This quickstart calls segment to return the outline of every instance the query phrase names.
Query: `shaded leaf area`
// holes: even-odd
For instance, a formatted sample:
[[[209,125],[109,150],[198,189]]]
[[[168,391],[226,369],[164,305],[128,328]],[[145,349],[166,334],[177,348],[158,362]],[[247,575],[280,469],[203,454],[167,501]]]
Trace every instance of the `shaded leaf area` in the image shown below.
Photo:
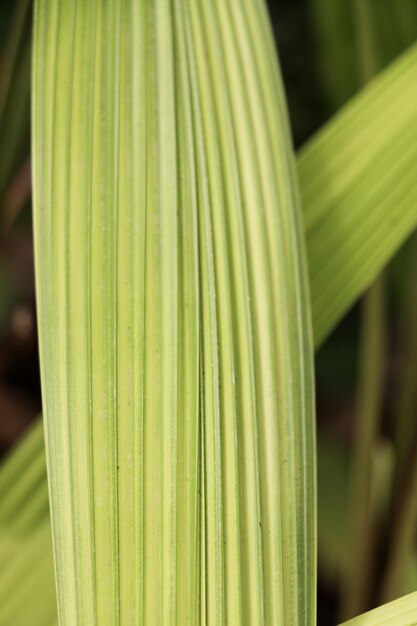
[[[23,159],[27,155],[28,145],[29,123],[30,82],[31,45],[32,5],[31,0],[20,0],[17,4],[10,28],[10,34],[3,54],[1,66],[0,95],[0,129],[2,140],[0,150],[0,194],[2,195],[14,169]]]
[[[39,428],[40,424],[36,423],[28,432],[16,448],[12,449],[3,464],[0,473],[0,497],[1,501],[0,518],[0,626],[25,626],[30,614],[30,623],[36,626],[50,626],[57,623],[54,574],[53,569],[52,546],[44,449],[43,428]]]
[[[413,593],[404,597],[385,605],[345,622],[342,626],[415,626],[417,619],[417,593]]]
[[[365,3],[348,0],[341,0],[337,3],[327,0],[308,0],[310,18],[314,33],[313,39],[317,46],[318,65],[324,102],[330,115],[338,110],[362,87],[364,74],[363,70],[364,54],[368,53],[358,43],[358,16],[362,10],[368,12],[371,29],[366,38],[366,47],[372,50],[372,63],[375,68],[384,68],[417,39],[417,8],[414,0],[369,0]]]

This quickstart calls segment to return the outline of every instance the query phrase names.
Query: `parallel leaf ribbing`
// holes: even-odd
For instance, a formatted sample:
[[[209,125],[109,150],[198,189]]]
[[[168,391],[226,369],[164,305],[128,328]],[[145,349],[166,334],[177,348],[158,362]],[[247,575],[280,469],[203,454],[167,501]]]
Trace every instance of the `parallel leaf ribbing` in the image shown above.
[[[0,573],[0,626],[7,626],[26,626],[28,619],[28,613],[30,609],[30,623],[36,626],[52,626],[57,624],[56,607],[56,593],[52,555],[51,536],[49,520],[35,529],[31,529],[30,534],[24,538],[20,538],[15,548],[13,559],[9,560],[0,546],[1,559],[8,564],[6,570]],[[10,546],[11,537],[4,534]]]
[[[0,626],[25,626],[30,613],[33,626],[48,626],[56,623],[56,606],[51,535],[49,516],[43,432],[42,423],[37,423],[18,446],[7,458],[1,468],[0,479]]]
[[[417,593],[413,593],[392,602],[379,607],[369,612],[352,619],[340,626],[414,626],[417,621]]]
[[[40,342],[50,496],[60,624],[313,624],[315,620],[315,489],[311,346],[307,295],[297,193],[284,99],[272,40],[262,2],[245,0],[205,2],[79,0],[54,4],[41,0],[36,3],[33,112],[35,233]]]
[[[411,98],[416,82],[410,79],[416,73],[417,57],[415,50],[411,50],[358,96],[354,105],[332,121],[313,139],[300,156],[300,172],[307,224],[307,236],[315,328],[315,342],[316,346],[329,334],[340,315],[351,305],[361,290],[364,276],[368,285],[413,227],[416,207],[413,147],[415,140],[407,130],[409,121],[415,114],[413,107],[416,99]],[[6,492],[24,470],[16,486],[21,492],[22,510],[17,502],[1,529],[1,544],[7,546],[8,558],[19,552],[20,543],[11,542],[8,529],[22,526],[27,533],[31,533],[32,512],[47,522],[48,511],[45,482],[42,491],[33,487],[32,464],[39,465],[44,454],[41,422],[36,427],[37,434],[36,447],[31,437],[13,455],[0,474],[0,487],[2,499],[2,510],[6,511]],[[362,222],[354,228],[339,215],[347,211],[342,201],[345,194],[361,195],[362,179],[370,177],[380,190],[380,196],[385,201],[376,203],[372,195],[363,195],[363,213],[372,215],[372,225],[379,223],[384,224],[392,208],[396,209],[395,197],[399,196],[404,205],[399,220],[404,224],[399,231],[385,230],[373,242],[378,251],[369,266],[369,251],[366,238],[361,238]],[[335,145],[336,137],[342,138],[342,148],[352,154],[351,165],[361,152],[354,146],[366,144],[369,157],[354,169],[349,177],[349,186],[342,185],[336,193],[332,184],[321,184],[323,174],[313,165],[318,161],[323,164],[326,144],[333,145],[332,154],[338,153],[340,142]],[[252,564],[249,576],[253,576],[250,586],[251,592],[257,589],[256,580],[261,580],[259,565],[253,566],[256,561],[256,542],[251,546],[248,541],[247,562]],[[397,136],[401,138],[406,158],[401,160],[399,176],[387,176],[385,165],[395,164],[398,157],[398,145]],[[319,278],[323,267],[334,274],[333,286],[323,295]],[[382,147],[380,127],[390,127],[390,119],[399,123],[390,142]],[[248,339],[239,345],[242,371],[251,371],[246,361],[249,347]],[[201,585],[205,586],[204,567],[204,543],[198,548],[189,543],[190,560],[195,549],[201,556]],[[346,171],[346,160],[334,164],[335,179],[339,181]],[[249,385],[245,391],[245,415],[249,415],[252,392]],[[246,477],[250,467],[256,468],[259,460],[248,451]],[[255,434],[255,425],[246,428],[248,447]],[[322,257],[320,241],[327,241],[329,257]],[[194,504],[190,501],[184,516],[195,516]],[[247,289],[242,268],[241,279],[235,288],[242,290]],[[30,457],[20,459],[28,444],[34,447]],[[329,303],[338,302],[337,307],[339,313],[329,315]],[[396,116],[399,110],[405,111],[403,104],[405,100],[411,107],[406,115]],[[182,585],[180,576],[188,578],[188,567],[178,573],[178,585]],[[192,474],[193,455],[189,446],[190,456],[187,471]],[[355,280],[348,283],[345,278],[354,270]],[[252,473],[252,485],[248,484],[247,489],[257,493]],[[31,606],[29,591],[25,597],[25,606]],[[256,606],[256,599],[247,599],[247,606]],[[197,437],[196,431],[189,429],[189,438]],[[349,133],[343,132],[344,123],[351,127]],[[204,495],[205,489],[199,477],[200,492]],[[9,465],[16,466],[13,476],[8,469]],[[376,115],[380,121],[376,126],[372,123]],[[201,521],[201,535],[205,535],[205,527]],[[201,450],[201,465],[204,466],[204,456]],[[225,159],[224,167],[229,167],[229,160]],[[54,606],[54,596],[48,595],[50,600]],[[398,89],[397,76],[402,79]],[[378,161],[383,154],[384,164]],[[321,240],[320,231],[327,239]],[[20,587],[25,585],[20,576]],[[239,331],[241,340],[245,333]],[[338,276],[345,276],[342,283]],[[332,218],[334,212],[340,217]],[[46,586],[45,599],[49,593]],[[180,161],[186,163],[184,155]],[[363,274],[363,265],[367,271]]]
[[[46,462],[44,452],[44,443],[43,430],[40,423],[33,426],[22,442],[6,459],[0,473],[0,497],[1,501],[0,516],[0,544],[3,558],[0,563],[0,573],[7,572],[9,564],[8,557],[12,555],[15,547],[21,539],[26,540],[39,526],[44,524],[48,514],[48,494],[46,480]]]
[[[289,248],[295,247],[293,216],[286,207],[294,202],[291,167],[283,156],[288,140],[284,121],[276,115],[282,108],[280,87],[274,83],[275,70],[265,61],[264,44],[272,56],[271,37],[260,8],[252,3],[223,3],[215,3],[193,10],[191,20],[195,46],[209,182],[209,195],[213,198],[212,227],[214,250],[220,250],[215,271],[219,336],[220,416],[237,414],[229,432],[224,427],[224,440],[213,444],[213,465],[206,459],[206,474],[213,474],[220,466],[227,491],[206,493],[206,509],[222,510],[224,523],[217,528],[217,541],[220,546],[222,533],[226,547],[221,555],[227,587],[222,590],[213,582],[212,598],[208,587],[208,607],[220,608],[218,592],[224,593],[225,613],[218,618],[232,624],[246,618],[249,623],[301,623],[314,613],[314,591],[310,588],[315,559],[308,546],[315,531],[308,523],[314,519],[298,517],[297,502],[308,502],[315,489],[303,472],[314,472],[303,447],[304,423],[301,429],[294,416],[304,414],[280,374],[283,368],[303,375],[302,348],[294,339],[302,315],[296,306],[303,307],[298,296],[281,288],[289,276],[298,276],[301,268],[292,266],[293,258]],[[236,340],[229,345],[231,323],[234,327]],[[238,492],[235,485],[238,475],[245,477]],[[235,388],[235,398],[225,395],[232,384]],[[279,415],[284,407],[282,418],[271,422],[268,415]],[[239,509],[245,511],[245,518],[237,519]],[[254,86],[246,91],[241,89],[241,83]],[[292,484],[301,490],[297,493],[287,488]],[[219,263],[229,253],[230,263]],[[310,511],[314,506],[311,500],[306,508]],[[241,544],[231,545],[236,536]],[[278,124],[282,127],[275,132],[270,131]],[[220,449],[220,459],[216,454],[216,443]],[[212,139],[220,136],[220,146]],[[244,384],[245,379],[251,382],[252,388]]]
[[[307,239],[315,344],[320,345],[346,310],[369,285],[403,242],[417,226],[417,181],[415,165],[417,158],[417,47],[416,45],[373,81],[356,97],[311,141],[300,151],[298,168]]]
[[[189,572],[185,587],[192,587],[192,573],[183,561],[196,551],[187,544],[196,542],[195,516],[186,516],[177,543],[176,520],[184,516],[181,507],[196,506],[196,438],[197,402],[196,316],[192,306],[197,294],[197,264],[186,237],[192,215],[187,206],[181,206],[177,188],[178,178],[171,3],[66,3],[53,7],[39,1],[36,13],[34,132],[36,171],[38,273],[47,441],[60,620],[64,623],[176,623],[176,567]],[[178,476],[178,458],[185,449],[192,460],[191,477]],[[179,240],[185,260],[181,302],[178,295]],[[182,431],[177,432],[179,378],[181,382]],[[49,415],[60,414],[58,425]],[[181,488],[181,499],[177,497],[177,479]],[[177,219],[181,207],[183,224]]]

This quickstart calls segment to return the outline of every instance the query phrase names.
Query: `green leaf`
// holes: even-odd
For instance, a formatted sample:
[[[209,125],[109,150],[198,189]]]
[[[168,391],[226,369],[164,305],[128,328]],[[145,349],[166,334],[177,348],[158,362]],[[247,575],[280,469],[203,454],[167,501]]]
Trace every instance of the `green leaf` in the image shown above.
[[[307,238],[315,328],[315,341],[316,347],[330,333],[335,323],[383,267],[415,225],[417,201],[415,177],[411,175],[415,161],[415,141],[408,122],[416,117],[415,78],[417,71],[417,52],[415,47],[385,72],[350,105],[314,138],[301,154],[299,163],[304,200]],[[331,174],[336,184],[315,184],[315,177],[323,183],[323,174],[314,162],[324,163],[324,157],[328,150],[331,158]],[[350,213],[345,207],[355,206],[355,199],[360,202],[361,211],[348,220]],[[35,497],[33,491],[28,487],[25,497],[28,503]],[[332,279],[330,289],[326,288],[322,272]],[[367,238],[371,235],[370,243],[375,246],[375,252],[370,256]],[[373,190],[367,193],[364,184],[367,180],[372,182]],[[20,513],[17,509],[9,525],[17,523]],[[381,129],[388,133],[391,141],[386,142],[381,133]],[[345,151],[351,155],[351,162],[342,157]],[[32,464],[41,462],[33,459],[27,466],[28,473]],[[392,224],[393,229],[381,228],[385,223]],[[400,200],[401,212],[397,209],[396,198]],[[365,150],[366,159],[362,157],[361,149]],[[36,455],[44,455],[40,447]],[[378,190],[379,201],[373,189]]]
[[[414,626],[417,622],[417,593],[413,593],[392,602],[367,613],[363,614],[344,623],[340,626]]]
[[[349,450],[342,438],[321,426],[317,434],[318,500],[318,555],[320,580],[331,588],[345,584],[344,572],[351,557],[351,546],[348,534],[349,456]],[[374,518],[378,520],[385,519],[389,515],[390,493],[395,458],[393,444],[387,440],[379,439],[372,451],[372,481],[369,497],[369,504]],[[411,551],[405,568],[407,572],[405,583],[400,591],[400,595],[407,593],[414,589],[416,580],[414,572],[416,563],[414,551]]]
[[[319,428],[317,434],[317,473],[318,495],[318,559],[320,580],[330,588],[339,582],[346,562],[347,544],[347,530],[348,480],[349,460],[346,448],[338,439],[330,435],[323,429]]]
[[[48,626],[56,623],[56,606],[51,535],[49,519],[48,496],[42,422],[38,422],[10,453],[1,466],[0,477],[0,605],[0,626],[27,626],[29,614],[32,626]]]
[[[417,46],[413,46],[408,52],[375,79],[305,146],[299,155],[298,168],[305,221],[315,344],[319,346],[361,293],[368,287],[405,240],[417,226],[417,180],[414,168],[417,156]]]
[[[313,624],[315,620],[315,496],[312,348],[297,193],[285,105],[270,31],[262,2],[227,0],[172,3],[168,0],[112,2],[52,3],[42,0],[36,2],[33,107],[34,211],[39,329],[49,482],[60,624],[258,624]]]

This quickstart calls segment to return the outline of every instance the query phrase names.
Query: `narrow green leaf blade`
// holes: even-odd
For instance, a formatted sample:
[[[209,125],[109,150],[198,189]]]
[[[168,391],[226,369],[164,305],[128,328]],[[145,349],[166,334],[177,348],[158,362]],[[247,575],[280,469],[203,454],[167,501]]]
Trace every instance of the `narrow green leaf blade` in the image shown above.
[[[413,593],[387,604],[367,613],[363,614],[344,623],[340,626],[414,626],[417,622],[417,593]]]
[[[29,614],[32,626],[48,626],[57,623],[55,586],[53,566],[51,532],[49,518],[48,496],[42,422],[40,420],[9,454],[2,464],[0,472],[0,626],[26,626]]]
[[[404,241],[417,226],[417,179],[415,165],[417,159],[417,46],[416,45],[374,80],[356,97],[305,146],[299,155],[298,168],[304,213],[307,241],[315,343],[316,347],[322,343],[343,315],[374,279]]]

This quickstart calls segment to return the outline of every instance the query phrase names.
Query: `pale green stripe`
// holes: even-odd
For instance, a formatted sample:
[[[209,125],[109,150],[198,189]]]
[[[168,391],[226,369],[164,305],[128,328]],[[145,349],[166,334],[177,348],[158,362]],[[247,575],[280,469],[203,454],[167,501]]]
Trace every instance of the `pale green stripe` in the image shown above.
[[[177,492],[178,501],[185,504],[178,509],[176,542],[178,546],[183,546],[183,550],[177,550],[176,579],[177,588],[183,591],[177,595],[176,618],[178,624],[194,624],[199,622],[201,609],[199,600],[201,592],[199,570],[201,533],[199,525],[199,502],[198,491],[201,485],[200,448],[200,423],[198,418],[200,409],[199,386],[199,372],[196,368],[200,358],[199,345],[200,318],[199,313],[198,272],[199,268],[197,232],[198,225],[197,206],[197,188],[192,120],[192,106],[189,82],[189,61],[187,57],[186,34],[187,28],[185,12],[178,4],[174,7],[174,34],[175,62],[178,69],[176,76],[177,146],[178,170],[180,181],[178,188],[178,204],[188,210],[182,211],[179,223],[180,250],[179,259],[179,299],[181,303],[179,314],[178,387],[184,389],[185,394],[178,394],[178,443],[184,448],[178,459]],[[189,540],[184,542],[185,533],[189,533]],[[198,419],[191,419],[195,414]]]

